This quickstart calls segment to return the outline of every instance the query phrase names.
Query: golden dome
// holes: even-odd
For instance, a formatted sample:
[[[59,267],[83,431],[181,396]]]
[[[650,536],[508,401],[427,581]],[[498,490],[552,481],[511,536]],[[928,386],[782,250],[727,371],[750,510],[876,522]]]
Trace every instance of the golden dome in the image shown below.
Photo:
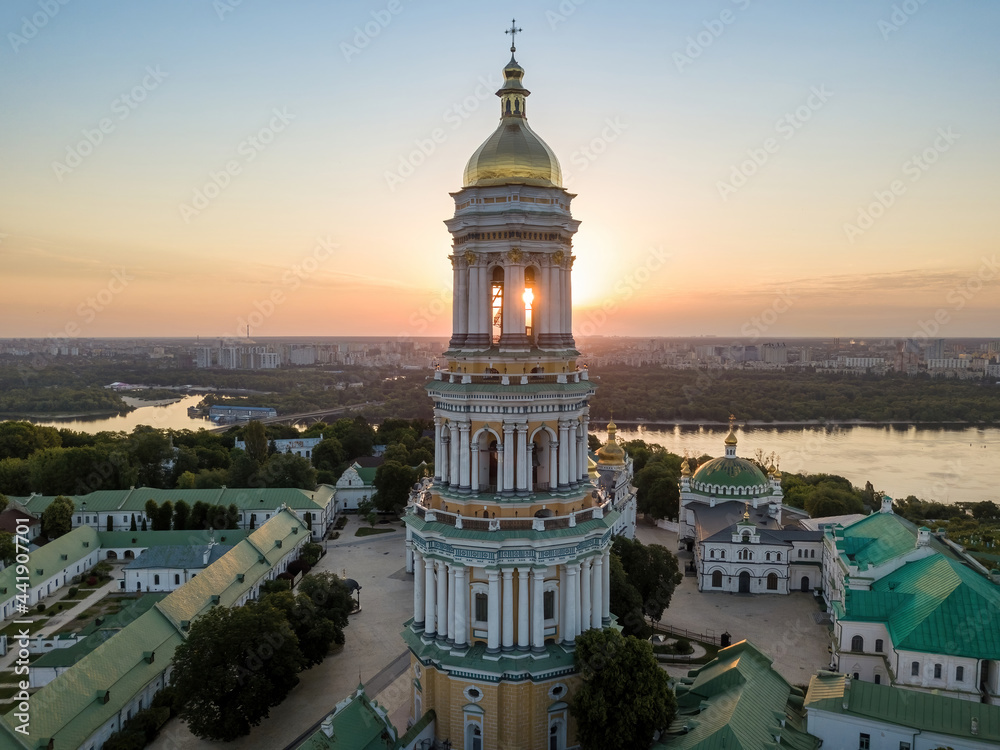
[[[691,472],[689,459],[686,455],[682,461],[681,468],[681,476],[691,477]]]
[[[738,440],[732,427],[730,431],[725,440],[725,445],[729,446],[733,446],[737,445]]]
[[[608,438],[607,442],[597,451],[598,460],[598,464],[605,466],[612,465],[616,466],[625,464],[625,453],[622,447],[618,443],[615,436],[617,427],[613,421],[607,425]]]
[[[562,188],[562,176],[560,164],[551,149],[529,126],[526,119],[526,97],[531,94],[521,83],[524,71],[513,57],[504,70],[504,86],[495,93],[501,100],[501,120],[496,130],[474,153],[466,165],[463,187],[499,185],[513,183]]]

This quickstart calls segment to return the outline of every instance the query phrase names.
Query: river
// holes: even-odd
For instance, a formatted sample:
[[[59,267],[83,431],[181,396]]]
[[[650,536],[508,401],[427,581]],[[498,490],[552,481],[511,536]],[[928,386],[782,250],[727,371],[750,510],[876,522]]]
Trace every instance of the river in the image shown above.
[[[911,494],[922,499],[944,502],[1000,500],[996,479],[1000,463],[1000,428],[946,428],[903,426],[853,426],[759,427],[737,428],[738,456],[753,457],[759,448],[769,456],[773,451],[779,458],[781,471],[800,473],[832,473],[846,477],[856,486],[863,487],[867,481],[894,498],[901,499]],[[678,454],[723,456],[728,427],[685,427],[666,425],[645,425],[637,428],[620,429],[618,435],[624,440],[640,439],[661,445]]]
[[[1000,428],[950,428],[903,426],[851,426],[761,427],[737,428],[739,455],[753,457],[757,449],[778,454],[782,471],[839,474],[862,488],[867,481],[896,499],[910,495],[942,502],[1000,500],[995,480],[1000,468]],[[198,403],[202,396],[187,396],[170,405],[141,407],[126,415],[95,420],[31,421],[91,433],[107,430],[129,432],[139,424],[172,429],[196,429],[213,426],[207,418],[188,418],[187,408]],[[618,430],[623,440],[640,439],[659,444],[677,454],[722,456],[726,427],[693,427],[650,424]]]

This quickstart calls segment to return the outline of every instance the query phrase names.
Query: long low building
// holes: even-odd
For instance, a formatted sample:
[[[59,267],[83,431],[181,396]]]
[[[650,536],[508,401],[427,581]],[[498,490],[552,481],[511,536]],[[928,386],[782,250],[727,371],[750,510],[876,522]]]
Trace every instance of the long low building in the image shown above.
[[[161,506],[169,500],[175,507],[181,500],[192,508],[199,502],[209,507],[209,526],[221,530],[227,526],[226,513],[230,506],[236,506],[238,527],[247,530],[258,528],[283,508],[293,509],[309,526],[313,539],[320,539],[333,522],[337,511],[334,499],[335,487],[328,485],[321,485],[314,491],[288,488],[164,489],[141,487],[124,490],[101,490],[82,495],[67,495],[74,502],[73,527],[88,526],[100,531],[129,531],[134,523],[139,528],[145,519],[149,528],[152,520],[146,517],[146,503],[151,500]],[[27,497],[12,498],[23,505],[29,512],[39,517],[56,496],[34,494]]]
[[[192,621],[215,606],[235,607],[258,597],[261,585],[284,571],[310,537],[307,528],[295,514],[284,509],[196,577],[149,608],[146,612],[94,649],[30,697],[30,722],[25,722],[16,708],[0,719],[0,747],[27,750],[40,748],[96,750],[133,715],[150,705],[153,696],[169,682],[173,653],[184,639]]]

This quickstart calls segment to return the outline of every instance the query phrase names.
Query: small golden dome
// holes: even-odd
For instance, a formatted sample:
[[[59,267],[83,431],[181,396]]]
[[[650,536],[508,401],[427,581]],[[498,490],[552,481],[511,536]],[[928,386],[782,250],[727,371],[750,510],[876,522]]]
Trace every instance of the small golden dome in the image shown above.
[[[770,475],[774,475],[776,471],[776,468],[773,463],[768,467],[767,472]]]
[[[725,439],[725,445],[730,446],[736,446],[738,442],[737,438],[733,429],[731,428],[730,432]]]
[[[607,442],[597,451],[598,460],[598,464],[606,466],[611,465],[617,466],[625,464],[625,453],[623,449],[617,441],[616,436],[617,427],[612,420],[607,426],[608,438]]]
[[[681,467],[681,476],[690,477],[692,472],[691,472],[689,460],[687,456],[685,456],[682,462]]]

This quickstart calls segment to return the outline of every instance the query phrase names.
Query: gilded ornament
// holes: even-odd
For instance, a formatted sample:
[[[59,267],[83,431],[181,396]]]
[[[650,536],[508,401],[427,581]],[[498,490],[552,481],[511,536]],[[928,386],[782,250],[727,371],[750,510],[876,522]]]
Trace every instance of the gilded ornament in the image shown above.
[[[563,251],[559,250],[553,254],[552,258],[555,264],[561,265],[563,261],[565,256]]]
[[[517,248],[513,248],[507,255],[508,259],[513,263],[518,263],[523,259],[523,254],[521,250]]]
[[[476,254],[472,251],[467,251],[464,256],[467,264],[471,265],[475,263],[477,259]]]

